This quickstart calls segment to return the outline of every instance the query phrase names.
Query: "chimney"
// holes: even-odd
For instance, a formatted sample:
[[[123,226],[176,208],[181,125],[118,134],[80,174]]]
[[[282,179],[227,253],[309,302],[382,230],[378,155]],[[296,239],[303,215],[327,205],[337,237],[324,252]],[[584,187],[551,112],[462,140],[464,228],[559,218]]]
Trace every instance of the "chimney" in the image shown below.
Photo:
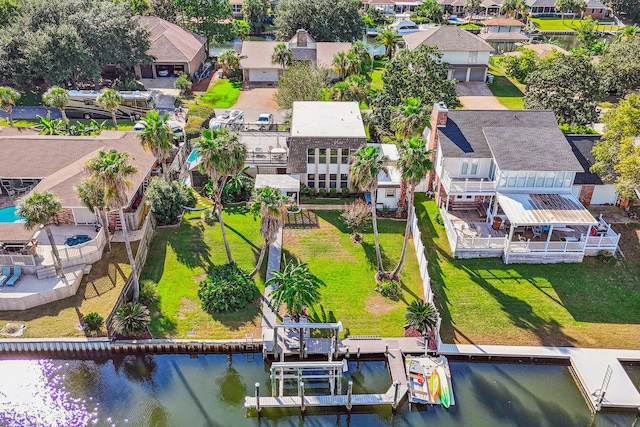
[[[431,129],[429,133],[428,142],[428,150],[435,150],[437,147],[437,127],[445,127],[447,122],[448,110],[446,106],[443,102],[435,103],[431,113]]]
[[[298,29],[296,33],[297,38],[296,47],[299,48],[306,48],[307,46],[307,38],[308,40],[307,31],[304,29]]]

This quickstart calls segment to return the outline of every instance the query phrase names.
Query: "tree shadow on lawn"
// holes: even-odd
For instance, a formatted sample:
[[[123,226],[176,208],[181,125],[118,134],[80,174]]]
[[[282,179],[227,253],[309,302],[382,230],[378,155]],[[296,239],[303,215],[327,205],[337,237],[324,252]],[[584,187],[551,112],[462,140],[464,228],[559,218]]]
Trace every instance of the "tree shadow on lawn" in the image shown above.
[[[199,267],[207,271],[213,266],[210,257],[210,248],[204,239],[205,228],[200,220],[193,220],[196,222],[188,221],[183,221],[179,228],[175,229],[167,229],[165,237],[166,241],[172,248],[176,254],[178,262],[192,269]]]
[[[251,241],[248,239],[236,229],[232,226],[231,226],[226,223],[225,224],[225,229],[232,232],[242,239],[244,241],[250,246],[253,248],[255,258],[257,261],[257,254],[258,256],[261,249],[261,247],[256,245]]]
[[[165,315],[161,309],[162,305],[162,299],[160,296],[158,301],[152,305],[149,309],[152,315],[149,327],[154,338],[166,338],[175,336],[177,329],[177,322],[171,318]]]
[[[231,331],[235,331],[239,330],[249,322],[254,323],[261,321],[260,312],[261,314],[261,306],[262,298],[259,294],[258,290],[256,288],[256,298],[244,308],[236,311],[225,313],[208,313],[211,319],[219,322]]]

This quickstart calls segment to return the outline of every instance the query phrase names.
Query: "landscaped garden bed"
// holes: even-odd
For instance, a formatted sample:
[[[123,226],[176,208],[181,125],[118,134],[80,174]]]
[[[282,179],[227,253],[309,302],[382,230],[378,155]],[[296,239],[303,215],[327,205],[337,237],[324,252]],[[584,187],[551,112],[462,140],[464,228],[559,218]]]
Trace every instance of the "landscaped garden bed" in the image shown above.
[[[360,244],[353,243],[349,235],[349,231],[339,217],[341,212],[336,210],[305,212],[317,217],[317,226],[311,225],[306,228],[285,229],[283,241],[284,256],[298,259],[308,265],[311,272],[325,282],[326,286],[321,288],[320,303],[310,310],[311,317],[318,321],[342,321],[345,328],[345,334],[360,335],[403,336],[404,316],[407,306],[411,301],[422,297],[421,280],[412,241],[408,245],[406,259],[401,276],[403,285],[401,298],[397,301],[381,296],[375,289],[376,260],[373,236],[371,231],[364,233],[364,242]],[[395,267],[399,259],[403,241],[404,221],[379,220],[378,225],[385,269],[390,270]]]
[[[444,227],[434,220],[438,210],[435,202],[420,194],[416,198],[417,213],[429,262],[429,270],[438,308],[443,318],[441,336],[444,342],[487,344],[635,348],[640,334],[640,291],[640,259],[636,254],[640,253],[640,228],[638,224],[621,228],[624,236],[627,227],[632,230],[620,241],[624,254],[634,254],[622,260],[586,256],[583,263],[534,265],[530,264],[504,264],[500,258],[471,259],[461,260],[452,258]]]

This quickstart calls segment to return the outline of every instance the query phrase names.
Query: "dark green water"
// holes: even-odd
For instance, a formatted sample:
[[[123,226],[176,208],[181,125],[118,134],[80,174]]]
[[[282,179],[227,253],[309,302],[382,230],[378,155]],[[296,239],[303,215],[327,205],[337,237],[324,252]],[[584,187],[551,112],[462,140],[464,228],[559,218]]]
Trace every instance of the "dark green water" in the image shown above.
[[[608,426],[632,426],[635,419],[634,415],[614,414],[598,415],[594,420],[566,367],[505,364],[451,363],[456,405],[448,410],[436,407],[421,411],[411,411],[406,403],[394,415],[388,407],[360,409],[349,415],[344,411],[308,408],[306,415],[301,417],[298,410],[264,410],[260,419],[243,408],[244,395],[255,393],[253,383],[261,382],[263,396],[270,392],[268,365],[264,365],[259,355],[252,361],[248,361],[246,355],[234,355],[231,361],[225,355],[209,355],[191,359],[188,355],[132,356],[85,360],[34,359],[30,360],[0,360],[0,426],[185,426],[189,427],[212,426],[402,426]],[[343,381],[353,380],[355,393],[384,393],[391,383],[384,362],[350,363],[348,376]],[[307,388],[307,394],[322,393],[324,385]]]

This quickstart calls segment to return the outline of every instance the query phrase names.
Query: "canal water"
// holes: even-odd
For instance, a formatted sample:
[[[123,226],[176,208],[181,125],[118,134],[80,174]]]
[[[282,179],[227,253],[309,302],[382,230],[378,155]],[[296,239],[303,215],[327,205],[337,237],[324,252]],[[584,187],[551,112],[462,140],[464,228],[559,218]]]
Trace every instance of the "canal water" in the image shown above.
[[[563,366],[450,362],[456,405],[447,410],[440,407],[417,410],[404,403],[394,414],[389,407],[355,408],[351,415],[340,409],[308,408],[303,418],[298,409],[278,410],[263,409],[261,418],[243,408],[244,396],[254,394],[254,383],[261,382],[261,396],[270,393],[269,368],[258,353],[253,360],[246,355],[206,355],[192,358],[188,355],[135,355],[85,360],[27,359],[0,359],[0,426],[189,426],[291,426],[296,425],[331,426],[421,426],[426,425],[449,426],[630,426],[637,422],[634,414],[600,414],[593,418],[567,367]],[[355,393],[384,393],[391,383],[385,362],[349,362],[349,371],[344,378],[344,391],[348,380],[353,380]],[[326,393],[325,384],[308,384],[307,395]],[[286,391],[290,394],[297,394],[295,386]]]

